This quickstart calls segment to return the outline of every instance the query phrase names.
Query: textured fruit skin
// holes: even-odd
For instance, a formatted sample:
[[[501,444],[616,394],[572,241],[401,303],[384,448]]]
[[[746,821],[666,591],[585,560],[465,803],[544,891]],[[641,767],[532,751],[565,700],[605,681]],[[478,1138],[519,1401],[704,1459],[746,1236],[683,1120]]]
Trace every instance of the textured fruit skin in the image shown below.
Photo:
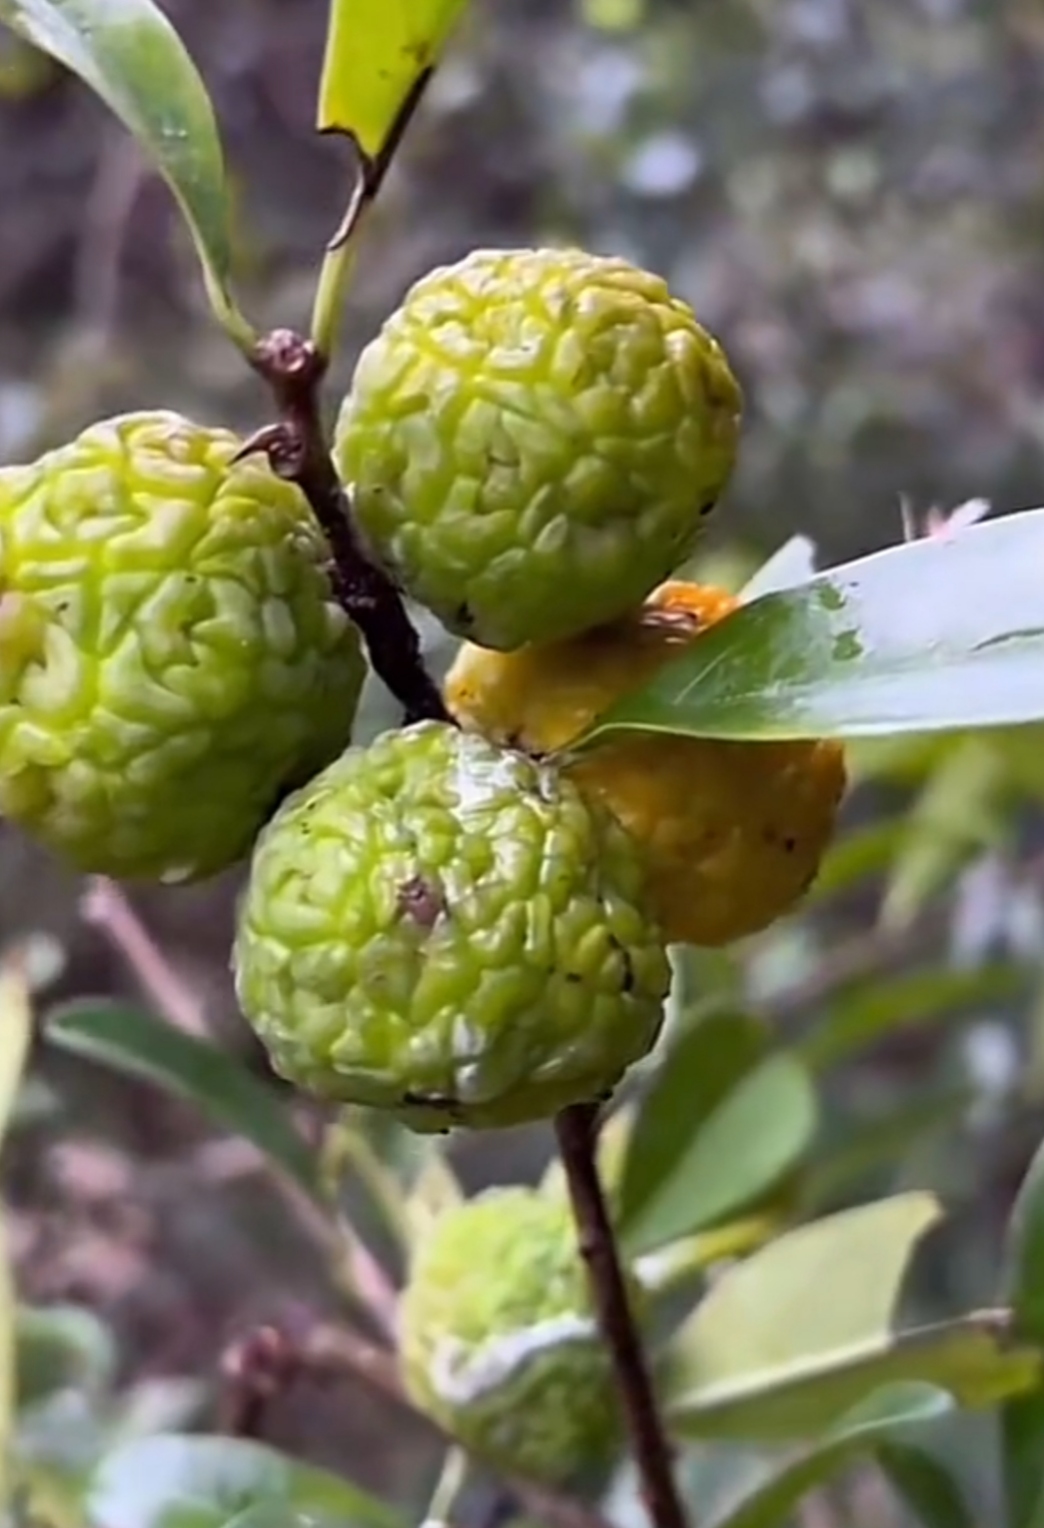
[[[255,457],[229,465],[240,441],[228,431],[202,428],[172,413],[157,411],[105,420],[32,464],[0,470],[0,809],[83,870],[126,878],[195,879],[217,871],[242,856],[278,796],[328,762],[347,742],[364,671],[356,631],[333,600],[323,568],[326,546],[302,495]]]
[[[809,887],[831,838],[846,781],[843,748],[832,740],[755,743],[656,736],[632,736],[580,756],[569,771],[585,791],[603,801],[645,850],[654,907],[669,941],[715,947],[760,930],[789,910]],[[463,646],[446,680],[446,698],[451,711],[465,726],[493,739],[539,754],[567,745],[614,700],[637,687],[707,627],[736,609],[737,601],[723,590],[673,581],[664,585],[639,609],[617,623],[566,642],[509,654],[494,654],[473,646]]]
[[[488,1191],[442,1217],[420,1245],[400,1306],[400,1341],[405,1384],[416,1405],[488,1462],[552,1484],[605,1461],[619,1433],[608,1353],[598,1337],[585,1276],[566,1204],[521,1187]]]
[[[421,723],[350,751],[284,804],[258,841],[239,923],[234,965],[240,1002],[282,1075],[318,1095],[395,1111],[417,1130],[501,1126],[544,1117],[568,1104],[601,1096],[652,1045],[659,1031],[669,976],[662,938],[644,906],[644,870],[632,844],[612,817],[551,768],[443,724]]]
[[[417,283],[362,356],[337,424],[334,459],[352,489],[356,514],[376,554],[409,594],[436,613],[451,631],[496,650],[562,638],[613,618],[633,606],[687,557],[733,469],[743,397],[720,347],[660,279],[621,260],[570,250],[478,250],[453,267],[437,269]]]

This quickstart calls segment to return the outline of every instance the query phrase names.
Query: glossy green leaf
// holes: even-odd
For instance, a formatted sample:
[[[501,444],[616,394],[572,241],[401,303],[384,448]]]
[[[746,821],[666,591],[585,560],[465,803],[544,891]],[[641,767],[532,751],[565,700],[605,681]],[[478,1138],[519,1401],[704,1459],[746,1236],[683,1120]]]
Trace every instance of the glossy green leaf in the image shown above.
[[[1044,1346],[1044,1144],[1037,1151],[1022,1184],[1012,1212],[1005,1251],[1004,1294],[1012,1309],[1017,1330],[1025,1337]],[[1031,1394],[1007,1403],[1001,1413],[1003,1473],[1008,1509],[1008,1528],[1044,1528],[1044,1384]]]
[[[908,1438],[884,1443],[873,1452],[875,1460],[901,1501],[916,1515],[923,1528],[977,1528],[977,1524],[954,1476],[939,1459],[917,1441]]]
[[[817,1122],[817,1100],[807,1071],[794,1057],[784,1053],[764,1055],[764,1033],[754,1021],[738,1015],[713,1015],[694,1027],[666,1056],[641,1107],[626,1156],[620,1207],[620,1229],[623,1246],[630,1257],[647,1253],[668,1242],[707,1227],[744,1208],[772,1186],[800,1159],[813,1137]]]
[[[86,1000],[57,1007],[46,1018],[45,1033],[51,1043],[85,1058],[144,1079],[195,1104],[216,1124],[251,1141],[308,1193],[317,1194],[317,1171],[311,1152],[291,1124],[276,1093],[228,1055],[204,1041],[181,1032],[138,1008],[105,1000]]]
[[[967,528],[951,536],[905,544],[826,572],[800,587],[765,595],[709,629],[643,687],[608,710],[571,749],[603,741],[622,729],[725,738],[765,739],[817,736],[863,736],[979,727],[1044,719],[1044,597],[1036,571],[1044,564],[1044,508]]]
[[[824,1020],[798,1042],[797,1051],[808,1067],[818,1071],[837,1064],[856,1051],[902,1028],[928,1021],[959,1018],[977,1006],[1002,1003],[1026,988],[1027,974],[1011,961],[997,961],[973,968],[934,968],[909,972],[889,980],[870,982],[842,993],[831,1006]]]
[[[435,67],[453,29],[464,10],[467,0],[331,0],[328,34],[320,88],[317,124],[320,131],[338,131],[350,135],[369,158],[378,157],[395,128],[401,112],[425,76]]]
[[[707,1528],[781,1528],[803,1497],[849,1464],[851,1460],[889,1442],[901,1443],[919,1428],[937,1422],[953,1411],[953,1401],[939,1388],[918,1384],[902,1384],[878,1390],[846,1413],[817,1445],[779,1467],[766,1466],[766,1477],[737,1503],[715,1516]]]
[[[221,1528],[252,1507],[281,1505],[283,1509],[334,1521],[346,1528],[401,1528],[401,1518],[381,1502],[339,1477],[298,1463],[262,1444],[235,1438],[167,1434],[136,1440],[109,1453],[94,1473],[87,1492],[87,1514],[93,1528]]]
[[[816,544],[805,535],[798,534],[790,538],[759,567],[738,593],[742,603],[749,603],[767,594],[803,585],[816,575]]]
[[[813,1437],[832,1424],[844,1410],[881,1385],[911,1382],[936,1384],[950,1391],[964,1407],[990,1408],[1013,1397],[1030,1394],[1041,1378],[1041,1351],[1013,1340],[1006,1316],[985,1311],[946,1322],[889,1333],[782,1362],[773,1357],[760,1368],[727,1383],[698,1387],[670,1407],[671,1429],[681,1436],[696,1438],[718,1437],[775,1442]],[[781,1347],[787,1334],[781,1330],[775,1336]]]
[[[188,223],[202,263],[210,301],[218,318],[237,342],[248,349],[255,338],[232,300],[229,288],[231,257],[228,200],[222,151],[210,99],[195,66],[170,22],[153,0],[0,0],[0,20],[81,78],[126,125],[170,187]]]
[[[857,1375],[855,1395],[848,1387],[838,1405],[835,1374],[848,1378],[847,1364],[854,1354],[860,1364],[892,1352],[892,1317],[914,1249],[942,1215],[937,1201],[927,1193],[908,1193],[816,1221],[789,1232],[725,1274],[679,1330],[674,1343],[669,1410],[677,1429],[696,1435],[718,1432],[750,1437],[807,1435],[826,1424],[869,1389]]]
[[[662,1192],[679,1168],[694,1135],[744,1075],[757,1066],[769,1049],[772,1034],[765,1022],[747,1013],[725,1011],[713,1012],[682,1030],[658,1063],[637,1108],[624,1160],[617,1222],[631,1251],[638,1245],[639,1237],[632,1242],[632,1230],[656,1195]]]

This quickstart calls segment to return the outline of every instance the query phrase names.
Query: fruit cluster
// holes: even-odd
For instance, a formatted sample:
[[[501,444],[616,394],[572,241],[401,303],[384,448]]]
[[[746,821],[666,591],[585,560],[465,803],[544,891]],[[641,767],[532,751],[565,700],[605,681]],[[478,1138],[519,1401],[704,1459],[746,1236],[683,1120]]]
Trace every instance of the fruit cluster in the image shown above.
[[[515,1124],[605,1095],[657,1039],[669,977],[668,942],[722,943],[765,926],[795,902],[817,870],[845,780],[841,752],[831,743],[746,744],[634,735],[564,763],[557,756],[609,702],[637,686],[735,606],[725,593],[668,580],[688,557],[733,468],[742,396],[721,348],[661,280],[619,259],[543,249],[476,253],[419,281],[362,356],[337,423],[332,453],[369,553],[403,590],[467,640],[449,674],[445,700],[458,726],[433,719],[353,748],[349,734],[365,670],[356,630],[335,597],[326,542],[304,496],[230,435],[159,411],[109,420],[28,466],[0,470],[0,809],[89,872],[173,880],[201,878],[254,851],[233,957],[241,1005],[285,1076],[317,1094],[392,1110],[419,1130]]]

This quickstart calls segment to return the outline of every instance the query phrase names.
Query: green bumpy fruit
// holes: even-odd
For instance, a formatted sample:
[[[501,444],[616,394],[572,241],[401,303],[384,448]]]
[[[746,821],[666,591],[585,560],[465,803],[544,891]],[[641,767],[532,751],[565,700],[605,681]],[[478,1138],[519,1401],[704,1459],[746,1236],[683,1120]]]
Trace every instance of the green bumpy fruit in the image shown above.
[[[664,944],[644,905],[644,868],[630,839],[602,807],[589,805],[574,785],[550,767],[431,721],[384,735],[367,749],[353,748],[284,804],[258,840],[239,922],[234,962],[240,1004],[283,1076],[318,1095],[394,1111],[416,1130],[504,1126],[549,1116],[566,1105],[606,1094],[658,1036],[669,976]]]
[[[333,600],[324,567],[329,552],[304,498],[257,457],[231,462],[240,442],[228,431],[200,427],[172,413],[156,410],[103,421],[32,464],[0,470],[0,810],[86,872],[183,882],[216,872],[242,856],[281,794],[310,777],[346,746],[364,673],[357,633]]]
[[[408,1391],[421,1410],[492,1465],[550,1483],[562,1483],[610,1458],[619,1433],[609,1356],[597,1332],[589,1292],[567,1206],[524,1188],[493,1189],[446,1213],[420,1243],[400,1305],[399,1328],[404,1378]]]
[[[613,619],[638,603],[691,554],[703,521],[729,478],[737,446],[743,395],[718,344],[660,278],[619,259],[554,249],[530,251],[480,251],[419,281],[362,356],[335,430],[335,458],[374,553],[409,595],[432,610],[450,630],[481,645],[504,650],[570,636]]]

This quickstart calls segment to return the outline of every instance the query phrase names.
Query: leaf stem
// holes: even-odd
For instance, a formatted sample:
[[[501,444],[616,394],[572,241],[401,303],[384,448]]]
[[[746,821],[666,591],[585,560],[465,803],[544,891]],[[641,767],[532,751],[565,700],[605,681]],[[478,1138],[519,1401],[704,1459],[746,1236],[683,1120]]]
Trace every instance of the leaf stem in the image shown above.
[[[345,293],[354,261],[357,236],[367,213],[381,190],[393,158],[420,103],[434,70],[430,67],[418,77],[403,104],[379,152],[373,156],[364,154],[353,138],[357,162],[357,168],[348,203],[340,224],[324,255],[317,285],[310,328],[311,340],[318,354],[328,361],[332,354]]]
[[[356,249],[355,244],[346,242],[330,246],[324,256],[317,283],[310,327],[311,338],[319,354],[329,359],[333,351],[348,283],[354,266]]]
[[[613,1231],[596,1165],[598,1105],[575,1105],[556,1116],[555,1129],[577,1229],[580,1252],[587,1265],[599,1328],[612,1358],[623,1411],[647,1509],[654,1528],[688,1528],[687,1519],[674,1478],[671,1448],[660,1416],[651,1377],[630,1304]]]

